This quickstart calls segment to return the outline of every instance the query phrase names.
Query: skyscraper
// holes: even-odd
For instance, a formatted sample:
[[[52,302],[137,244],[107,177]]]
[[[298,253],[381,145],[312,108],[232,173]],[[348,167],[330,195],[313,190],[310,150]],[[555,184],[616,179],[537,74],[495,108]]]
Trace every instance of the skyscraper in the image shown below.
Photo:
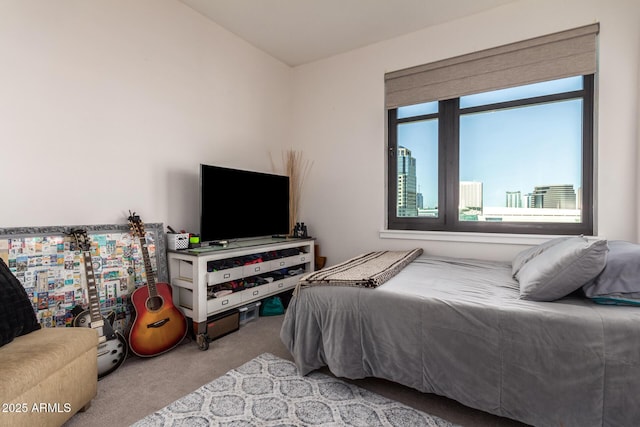
[[[399,145],[397,152],[397,217],[413,217],[418,215],[417,198],[416,159],[412,157],[410,150]]]
[[[561,185],[536,186],[532,195],[531,203],[533,208],[560,209],[576,209],[576,194],[572,184],[567,184]]]
[[[460,181],[459,194],[459,209],[475,209],[482,210],[483,204],[483,182],[467,181]]]
[[[511,208],[522,208],[523,204],[522,203],[522,196],[520,191],[507,191],[506,194],[506,205],[504,206]]]

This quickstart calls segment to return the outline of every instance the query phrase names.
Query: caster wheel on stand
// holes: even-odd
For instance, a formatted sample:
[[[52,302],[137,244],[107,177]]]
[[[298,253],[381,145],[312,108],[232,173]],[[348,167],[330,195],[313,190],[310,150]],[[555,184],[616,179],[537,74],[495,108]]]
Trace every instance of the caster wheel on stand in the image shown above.
[[[210,341],[209,337],[205,334],[198,334],[196,338],[197,338],[197,344],[200,350],[204,351],[208,350]]]

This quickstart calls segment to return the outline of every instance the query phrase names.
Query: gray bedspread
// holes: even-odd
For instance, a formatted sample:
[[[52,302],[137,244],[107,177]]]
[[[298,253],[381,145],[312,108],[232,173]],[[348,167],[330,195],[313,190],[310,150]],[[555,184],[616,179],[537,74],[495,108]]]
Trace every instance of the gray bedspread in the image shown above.
[[[640,426],[640,308],[599,305],[581,297],[570,297],[554,302],[534,302],[519,299],[518,283],[511,277],[511,264],[476,260],[448,258],[422,255],[383,285],[375,289],[350,287],[320,286],[302,289],[289,305],[281,332],[281,338],[292,354],[301,375],[327,365],[335,376],[354,379],[368,377],[384,378],[425,392],[446,396],[471,407],[538,426]]]

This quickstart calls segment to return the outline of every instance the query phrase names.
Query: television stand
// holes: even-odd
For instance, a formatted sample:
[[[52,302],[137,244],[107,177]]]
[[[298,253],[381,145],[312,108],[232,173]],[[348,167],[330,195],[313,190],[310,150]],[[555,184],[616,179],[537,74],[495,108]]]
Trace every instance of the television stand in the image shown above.
[[[173,288],[173,301],[192,322],[198,345],[202,351],[208,348],[207,324],[209,318],[215,315],[237,309],[245,305],[294,288],[302,274],[314,271],[314,239],[310,238],[281,239],[268,237],[252,240],[230,242],[225,246],[211,246],[182,250],[169,250],[167,255],[170,283]]]

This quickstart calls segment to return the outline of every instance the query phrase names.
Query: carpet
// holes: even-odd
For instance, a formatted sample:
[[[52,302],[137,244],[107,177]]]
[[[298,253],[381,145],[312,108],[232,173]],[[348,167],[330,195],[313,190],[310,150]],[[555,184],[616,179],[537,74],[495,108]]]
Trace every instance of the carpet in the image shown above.
[[[453,424],[320,372],[313,372],[303,377],[298,374],[294,363],[265,352],[256,358],[231,371],[167,406],[135,423],[133,427],[224,426],[232,427],[267,426],[401,426],[456,427]]]

